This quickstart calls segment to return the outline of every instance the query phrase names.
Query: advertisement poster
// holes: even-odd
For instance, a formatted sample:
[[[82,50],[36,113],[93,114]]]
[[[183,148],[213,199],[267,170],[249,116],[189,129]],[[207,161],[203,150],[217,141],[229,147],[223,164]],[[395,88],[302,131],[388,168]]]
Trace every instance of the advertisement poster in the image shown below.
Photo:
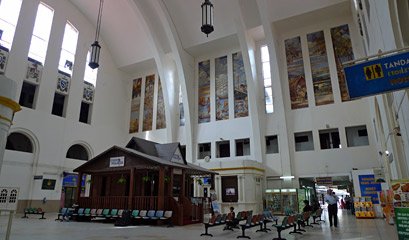
[[[392,181],[393,201],[394,210],[395,216],[398,235],[400,240],[409,240],[409,178],[404,180],[398,180]]]
[[[375,204],[379,204],[379,201],[378,192],[381,192],[381,185],[375,181],[375,176],[372,174],[368,175],[359,175],[359,183],[362,197],[371,197],[372,199],[372,203]]]

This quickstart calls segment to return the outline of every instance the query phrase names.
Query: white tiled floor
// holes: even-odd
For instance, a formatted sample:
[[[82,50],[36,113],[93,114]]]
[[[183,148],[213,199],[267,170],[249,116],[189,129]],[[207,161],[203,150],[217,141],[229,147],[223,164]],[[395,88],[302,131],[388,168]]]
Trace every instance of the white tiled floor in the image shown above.
[[[46,214],[47,219],[43,220],[37,219],[37,216],[32,216],[28,219],[22,219],[20,215],[16,215],[13,221],[11,240],[71,240],[75,239],[98,240],[141,239],[148,240],[152,239],[159,240],[171,239],[186,240],[194,240],[198,239],[202,240],[236,239],[237,236],[241,235],[241,231],[237,230],[233,232],[229,231],[222,231],[223,226],[214,227],[209,229],[209,233],[213,233],[214,237],[206,236],[201,237],[200,234],[204,232],[204,228],[202,224],[188,225],[190,226],[168,228],[160,226],[135,226],[123,228],[116,228],[112,224],[88,222],[55,222],[56,214]],[[383,219],[357,219],[353,216],[345,211],[339,210],[339,227],[330,229],[328,221],[319,225],[314,225],[314,228],[307,228],[307,232],[302,235],[292,235],[288,234],[289,230],[283,231],[282,237],[289,240],[294,239],[313,240],[326,239],[342,239],[357,240],[361,239],[382,240],[397,240],[396,226],[386,224]],[[270,240],[277,236],[277,232],[274,230],[268,233],[256,232],[256,228],[246,230],[246,234],[253,239]],[[8,217],[6,216],[0,216],[0,239],[4,239]],[[323,215],[327,221],[327,214],[325,211]]]

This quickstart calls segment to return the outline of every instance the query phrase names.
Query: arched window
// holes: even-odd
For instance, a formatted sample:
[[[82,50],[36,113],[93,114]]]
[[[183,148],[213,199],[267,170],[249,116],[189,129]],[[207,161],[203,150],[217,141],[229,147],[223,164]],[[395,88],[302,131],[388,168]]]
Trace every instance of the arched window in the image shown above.
[[[33,153],[33,148],[31,140],[26,136],[23,134],[19,133],[15,132],[17,133],[11,133],[8,137],[6,145],[6,149],[11,150],[25,152]]]
[[[68,149],[66,156],[66,158],[76,159],[79,160],[83,160],[87,161],[89,158],[87,150],[82,145],[76,144],[72,146]]]

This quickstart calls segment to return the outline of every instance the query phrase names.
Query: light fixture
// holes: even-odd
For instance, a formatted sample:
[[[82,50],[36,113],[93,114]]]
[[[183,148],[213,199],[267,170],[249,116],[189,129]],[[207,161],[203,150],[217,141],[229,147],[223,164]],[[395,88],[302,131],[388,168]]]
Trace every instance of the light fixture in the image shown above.
[[[292,179],[296,177],[292,176],[280,176],[280,179],[286,179],[284,180],[288,179]]]
[[[202,22],[201,31],[207,35],[214,31],[213,22],[213,4],[209,1],[211,0],[205,0],[205,2],[203,2],[201,6],[202,12]]]
[[[95,39],[94,43],[91,46],[91,54],[89,64],[89,68],[90,66],[93,70],[94,69],[99,67],[99,59],[101,47],[98,42],[100,31],[102,14],[103,4],[104,0],[100,0],[99,10],[98,15],[96,29]]]

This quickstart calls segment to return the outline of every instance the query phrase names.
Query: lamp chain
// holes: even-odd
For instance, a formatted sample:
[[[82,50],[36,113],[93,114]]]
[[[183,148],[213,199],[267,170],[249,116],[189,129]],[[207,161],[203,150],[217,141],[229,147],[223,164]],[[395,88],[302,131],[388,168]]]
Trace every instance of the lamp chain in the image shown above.
[[[101,23],[102,13],[104,0],[100,0],[99,11],[98,13],[97,24],[95,37],[95,41],[98,41],[100,32]]]

